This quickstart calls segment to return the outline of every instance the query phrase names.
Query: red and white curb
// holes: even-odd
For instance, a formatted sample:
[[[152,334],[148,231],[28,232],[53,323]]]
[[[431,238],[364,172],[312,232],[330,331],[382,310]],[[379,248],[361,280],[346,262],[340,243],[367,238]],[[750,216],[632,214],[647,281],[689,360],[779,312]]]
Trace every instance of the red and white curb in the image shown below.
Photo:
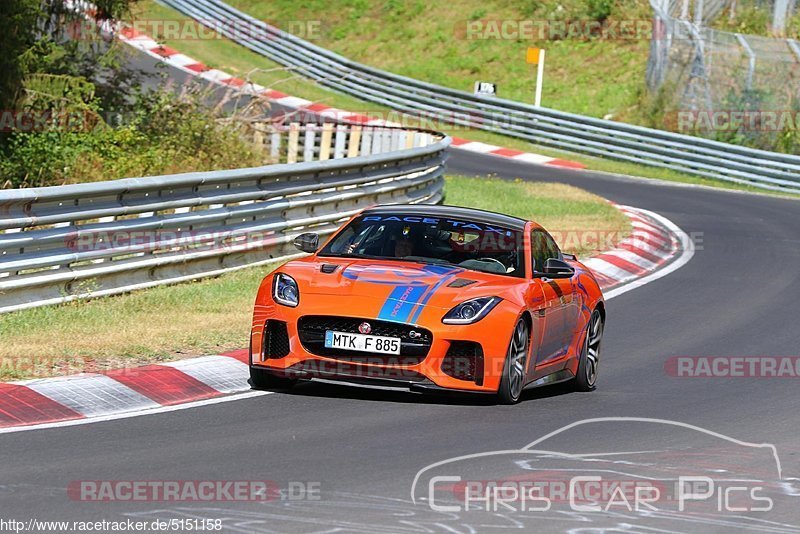
[[[530,163],[551,166],[575,169],[583,169],[587,167],[580,163],[526,152],[514,149],[501,147],[481,142],[473,141],[453,136],[451,146],[456,149],[491,155],[510,159],[526,163]]]
[[[249,389],[248,351],[244,349],[226,354],[201,357],[128,369],[113,370],[105,372],[0,384],[0,433],[157,413],[255,395],[268,394],[264,392],[240,393]],[[677,226],[658,214],[626,206],[617,206],[632,220],[633,232],[617,248],[587,259],[583,262],[593,270],[608,299],[667,274],[687,262],[694,252],[691,243]]]
[[[632,232],[612,250],[606,251],[587,259],[583,263],[591,269],[604,292],[651,274],[675,258],[691,245],[681,231],[674,231],[665,223],[663,218],[651,212],[627,206],[617,206],[631,220]]]
[[[120,414],[152,411],[160,408],[205,400],[248,389],[247,381],[249,377],[247,349],[225,354],[201,357],[160,364],[104,372],[0,384],[0,431],[31,425],[46,425],[51,423],[103,418]]]
[[[264,97],[280,106],[315,115],[337,122],[347,122],[375,126],[384,126],[399,127],[403,124],[381,119],[375,119],[365,115],[332,107],[305,99],[289,95],[236,77],[217,69],[213,69],[198,61],[174,49],[160,44],[148,36],[140,33],[131,28],[122,28],[117,35],[120,40],[154,58],[191,75],[219,85],[235,89],[244,94]],[[451,143],[455,149],[491,155],[523,162],[549,166],[577,169],[582,169],[587,166],[579,163],[470,140],[454,136]]]

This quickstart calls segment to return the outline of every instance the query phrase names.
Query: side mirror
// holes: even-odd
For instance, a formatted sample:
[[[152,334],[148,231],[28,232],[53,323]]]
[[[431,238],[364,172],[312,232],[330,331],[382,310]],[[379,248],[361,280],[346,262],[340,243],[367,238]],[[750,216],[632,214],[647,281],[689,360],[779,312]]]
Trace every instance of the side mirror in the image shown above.
[[[554,258],[549,258],[545,263],[543,273],[552,278],[571,278],[575,273],[575,269],[562,260]]]
[[[310,253],[316,252],[319,246],[319,235],[315,233],[304,233],[297,236],[294,240],[294,244],[296,248],[303,252]]]

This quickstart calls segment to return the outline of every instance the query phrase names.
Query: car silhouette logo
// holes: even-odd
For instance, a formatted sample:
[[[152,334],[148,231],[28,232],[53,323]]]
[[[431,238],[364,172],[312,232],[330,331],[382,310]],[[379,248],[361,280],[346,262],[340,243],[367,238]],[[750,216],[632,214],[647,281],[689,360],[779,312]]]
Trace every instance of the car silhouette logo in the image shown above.
[[[372,330],[371,326],[368,322],[363,322],[359,325],[358,329],[361,334],[369,334]]]

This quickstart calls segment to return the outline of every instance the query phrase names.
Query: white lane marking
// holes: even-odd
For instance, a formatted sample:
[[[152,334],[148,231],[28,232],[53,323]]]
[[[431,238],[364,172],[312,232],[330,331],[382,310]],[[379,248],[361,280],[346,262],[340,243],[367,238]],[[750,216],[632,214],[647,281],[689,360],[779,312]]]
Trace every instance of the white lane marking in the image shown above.
[[[248,82],[244,85],[240,87],[241,91],[247,94],[252,95],[259,95],[267,90],[267,88],[261,85],[252,82]]]
[[[204,79],[214,82],[220,82],[227,79],[232,78],[233,76],[217,69],[210,69],[210,70],[199,73],[198,76]]]
[[[473,141],[460,145],[456,148],[473,152],[484,153],[489,153],[493,151],[501,148],[501,147],[494,145],[484,143],[475,141]]]
[[[87,417],[93,417],[129,411],[160,407],[159,404],[121,383],[107,376],[101,375],[90,375],[47,379],[26,383],[25,386],[49,398],[55,402],[67,407]]]
[[[544,164],[554,160],[554,158],[536,154],[532,153],[524,153],[518,155],[512,156],[511,159],[537,164]]]
[[[178,67],[184,67],[188,65],[199,63],[198,61],[194,59],[183,54],[180,53],[163,59],[168,63]]]
[[[230,393],[240,391],[246,386],[249,375],[248,365],[234,358],[226,356],[208,356],[164,363],[162,365],[171,367],[188,375],[216,390],[225,393]]]
[[[285,96],[287,97],[282,97],[275,100],[278,104],[289,107],[296,108],[302,107],[306,107],[314,103],[308,100],[292,96]]]
[[[147,52],[160,46],[157,42],[146,36],[140,36],[129,39],[125,42],[130,45],[143,51]]]
[[[241,400],[273,394],[275,392],[251,390],[238,394],[218,397],[182,404],[167,406],[163,406],[155,408],[116,414],[112,414],[84,419],[57,422],[26,426],[4,428],[0,428],[0,434],[14,433],[18,432],[75,426],[100,422],[117,420],[149,415],[159,414],[199,407]]]
[[[639,209],[640,212],[654,218],[666,227],[672,235],[676,236],[681,244],[679,257],[671,263],[662,269],[614,289],[604,295],[605,300],[609,300],[613,298],[657,280],[677,270],[689,262],[694,255],[695,251],[695,247],[691,237],[669,219],[649,210]]]

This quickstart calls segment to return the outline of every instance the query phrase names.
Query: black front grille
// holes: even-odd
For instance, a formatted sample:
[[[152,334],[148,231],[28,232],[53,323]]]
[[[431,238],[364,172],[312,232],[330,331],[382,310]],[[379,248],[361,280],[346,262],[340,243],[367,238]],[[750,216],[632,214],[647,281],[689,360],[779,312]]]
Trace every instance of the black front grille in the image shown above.
[[[483,366],[484,357],[482,347],[479,343],[470,341],[452,341],[444,358],[441,365],[442,372],[454,378],[462,380],[475,382],[478,386],[483,384],[484,364]]]
[[[288,332],[286,323],[282,321],[273,320],[268,320],[265,325],[263,341],[263,349],[264,359],[273,358],[282,358],[288,355],[290,351]]]
[[[314,354],[351,362],[404,365],[414,365],[424,360],[430,349],[433,337],[429,330],[406,324],[370,319],[330,316],[303,316],[298,321],[298,332],[301,343],[306,350]],[[371,327],[370,335],[401,338],[400,356],[396,355],[367,352],[349,352],[345,350],[324,347],[325,332],[329,330],[333,331],[358,334],[360,325],[365,322],[369,323]]]

